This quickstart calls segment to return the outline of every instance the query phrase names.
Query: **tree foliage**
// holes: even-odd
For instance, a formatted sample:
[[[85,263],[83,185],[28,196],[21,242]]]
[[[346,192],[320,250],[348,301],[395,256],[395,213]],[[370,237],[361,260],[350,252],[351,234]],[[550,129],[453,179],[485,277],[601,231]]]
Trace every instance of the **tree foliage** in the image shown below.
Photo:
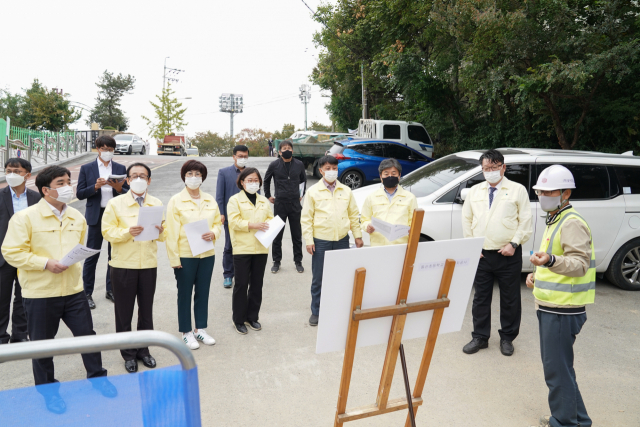
[[[246,145],[249,149],[249,155],[255,157],[263,157],[268,155],[268,148],[267,139],[271,139],[274,135],[271,133],[258,128],[244,128],[235,137],[236,143],[239,145]]]
[[[196,133],[194,138],[191,139],[191,143],[197,147],[199,151],[199,155],[203,157],[225,157],[232,156],[232,151],[236,143],[235,139],[228,134],[221,135],[218,133],[214,133],[210,131],[202,132]]]
[[[129,121],[120,107],[120,103],[123,96],[130,93],[135,87],[135,76],[119,74],[117,76],[105,70],[96,85],[99,89],[98,95],[96,99],[96,104],[92,110],[86,123],[88,125],[94,122],[99,124],[103,130],[109,127],[122,131],[127,130]]]
[[[272,134],[272,138],[275,140],[276,139],[283,140],[290,137],[295,131],[295,127],[293,124],[289,123],[288,124],[284,124],[282,129],[281,131],[277,131]]]
[[[332,94],[327,110],[339,128],[354,128],[361,116],[360,64],[364,64],[364,78],[371,118],[421,121],[437,140],[440,151],[503,146],[579,149],[619,152],[639,148],[640,95],[640,6],[638,1],[615,0],[339,0],[334,4],[322,6],[314,17],[328,26],[314,36],[315,43],[323,49],[311,76],[314,82]]]
[[[155,95],[159,102],[157,103],[150,101],[155,113],[154,121],[145,116],[142,116],[150,130],[150,135],[156,139],[161,140],[170,133],[183,130],[188,123],[184,122],[184,114],[187,109],[182,107],[182,103],[173,96],[175,92],[171,88],[170,82],[163,91],[162,96]]]

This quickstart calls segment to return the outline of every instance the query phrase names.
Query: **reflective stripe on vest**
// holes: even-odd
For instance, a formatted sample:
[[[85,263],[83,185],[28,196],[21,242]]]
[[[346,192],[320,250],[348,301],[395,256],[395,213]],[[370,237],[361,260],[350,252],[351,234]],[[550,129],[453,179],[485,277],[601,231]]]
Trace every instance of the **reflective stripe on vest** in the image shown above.
[[[591,258],[589,267],[586,274],[581,277],[570,277],[554,273],[545,267],[538,267],[535,274],[535,280],[534,295],[537,299],[559,305],[574,305],[578,306],[593,303],[595,298],[595,281],[596,277],[595,270],[595,252],[592,238],[591,241]],[[572,209],[570,209],[561,214],[560,220],[551,231],[548,227],[541,243],[540,251],[558,256],[564,254],[560,241],[555,239],[565,220],[573,216],[582,221],[591,232],[586,221]],[[545,240],[550,231],[552,236]]]

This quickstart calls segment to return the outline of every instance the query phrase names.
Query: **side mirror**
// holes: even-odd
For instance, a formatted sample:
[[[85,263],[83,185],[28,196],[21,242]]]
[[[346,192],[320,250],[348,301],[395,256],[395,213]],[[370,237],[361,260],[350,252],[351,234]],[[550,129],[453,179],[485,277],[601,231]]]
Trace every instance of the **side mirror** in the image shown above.
[[[460,193],[460,197],[462,201],[466,200],[466,198],[470,189],[466,188],[464,189],[462,189]]]
[[[412,156],[409,156],[408,159],[410,161],[415,162],[417,159]]]

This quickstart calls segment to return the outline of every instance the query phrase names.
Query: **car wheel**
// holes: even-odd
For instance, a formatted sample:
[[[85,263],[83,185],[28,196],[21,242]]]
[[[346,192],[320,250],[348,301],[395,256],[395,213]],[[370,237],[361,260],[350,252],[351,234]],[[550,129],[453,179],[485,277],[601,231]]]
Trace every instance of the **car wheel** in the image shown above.
[[[322,174],[320,172],[318,162],[315,162],[312,167],[313,171],[313,176],[318,179],[320,179],[322,178]]]
[[[628,242],[619,249],[613,257],[606,273],[607,279],[615,285],[625,290],[636,291],[640,291],[640,238],[636,238]]]
[[[356,189],[362,187],[364,182],[363,176],[360,172],[353,170],[349,170],[343,174],[341,181],[345,185],[352,189]]]
[[[131,155],[132,153],[132,146],[130,145],[127,152],[127,155]]]
[[[146,154],[146,148],[143,146],[141,150],[141,153],[139,154],[144,155]]]

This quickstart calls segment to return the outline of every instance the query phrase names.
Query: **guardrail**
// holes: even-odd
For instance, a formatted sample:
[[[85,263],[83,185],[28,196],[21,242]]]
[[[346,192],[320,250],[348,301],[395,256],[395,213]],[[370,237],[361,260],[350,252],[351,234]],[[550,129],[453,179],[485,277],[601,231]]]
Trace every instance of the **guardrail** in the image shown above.
[[[0,153],[1,159],[0,170],[3,170],[6,160],[13,157],[18,157],[18,150],[20,151],[19,156],[30,162],[33,166],[46,165],[50,162],[59,161],[62,155],[65,159],[89,151],[85,135],[68,135],[66,137],[59,134],[54,137],[49,136],[35,137],[27,134],[26,141],[19,139],[7,139],[7,143],[5,147],[0,147]]]

